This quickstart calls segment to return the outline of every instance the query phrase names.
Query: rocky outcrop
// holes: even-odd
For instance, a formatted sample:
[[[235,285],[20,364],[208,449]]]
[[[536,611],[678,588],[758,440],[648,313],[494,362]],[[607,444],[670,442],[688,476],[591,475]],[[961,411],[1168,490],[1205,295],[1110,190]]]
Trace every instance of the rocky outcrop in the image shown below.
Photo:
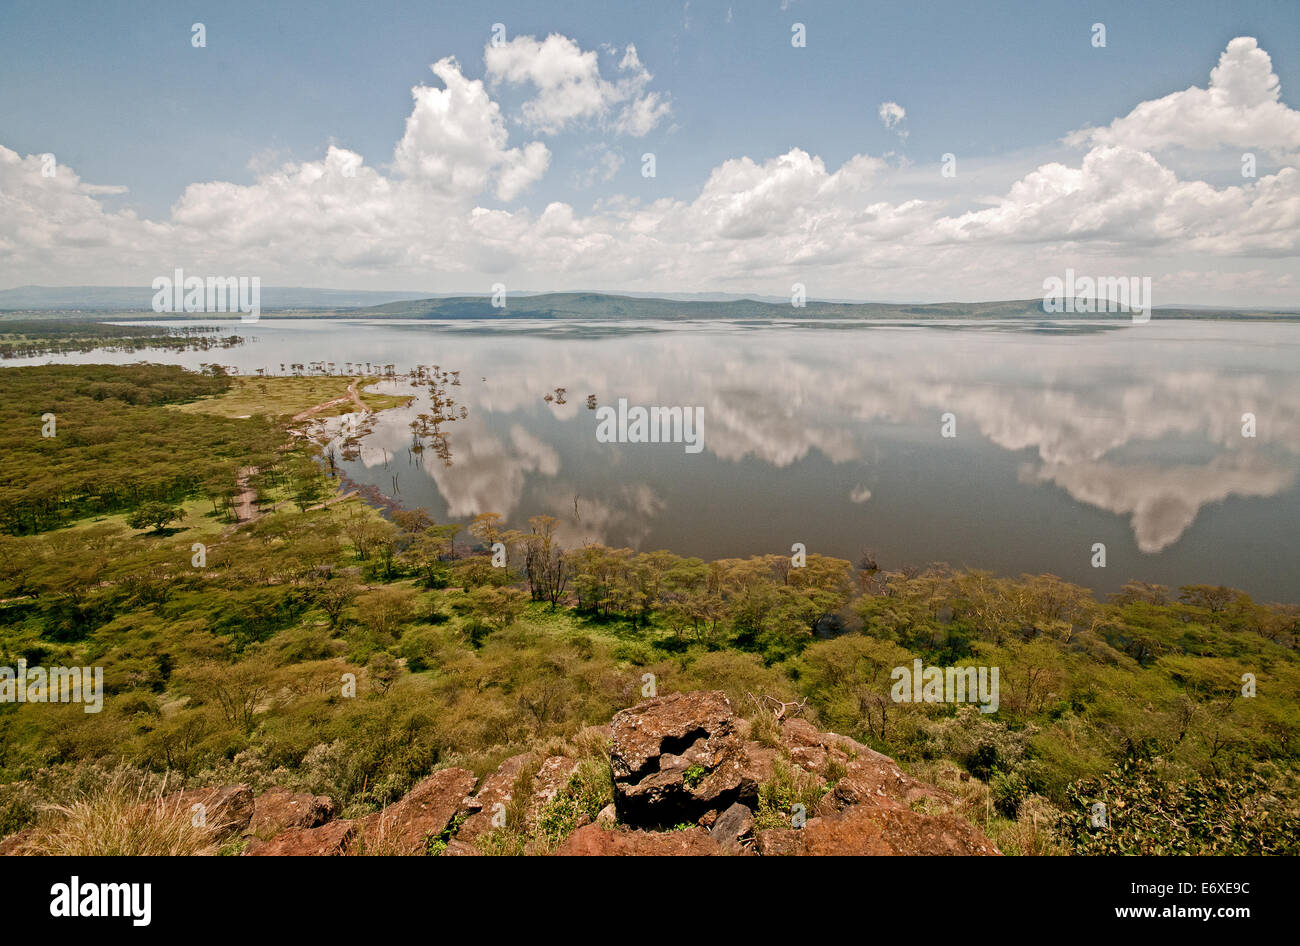
[[[594,823],[575,830],[554,854],[561,856],[706,856],[721,854],[722,850],[705,829],[695,826],[682,830],[656,832],[622,829],[606,830]]]
[[[467,841],[462,840],[458,837],[449,841],[441,856],[482,856],[482,852],[473,844]]]
[[[690,692],[658,697],[617,713],[609,727],[586,727],[557,753],[545,757],[529,752],[509,756],[477,786],[474,774],[463,768],[442,769],[419,782],[400,800],[359,820],[334,820],[334,804],[327,798],[275,788],[255,797],[246,785],[192,790],[166,796],[167,805],[186,812],[201,804],[207,826],[220,838],[252,837],[245,853],[254,856],[322,856],[375,853],[477,856],[495,848],[480,841],[493,831],[505,830],[503,850],[575,856],[654,856],[995,855],[1001,852],[976,826],[949,811],[956,801],[948,793],[910,777],[891,759],[847,737],[821,731],[806,719],[785,719],[775,731],[768,720],[758,740],[721,692]],[[759,808],[759,786],[776,780],[789,792],[806,799],[813,810]],[[573,779],[583,765],[603,764],[606,748],[614,801],[597,811],[600,778]],[[0,841],[0,853],[21,853],[32,829]],[[521,825],[500,816],[508,811],[521,813]],[[569,791],[576,793],[572,804],[554,806]]]
[[[357,821],[348,820],[332,821],[334,805],[323,796],[297,795],[276,788],[258,798],[253,823],[254,833],[262,826],[289,819],[297,824],[279,832],[266,841],[254,839],[243,853],[250,856],[323,856],[373,853],[415,855],[425,853],[431,839],[440,840],[460,814],[479,811],[466,802],[478,779],[472,773],[456,767],[437,771],[417,784],[403,799]],[[444,853],[461,855],[479,852],[465,839],[449,841]],[[309,824],[324,818],[324,824]]]
[[[170,794],[161,799],[164,810],[182,812],[190,815],[192,823],[210,830],[214,838],[222,840],[239,836],[247,830],[254,813],[255,799],[251,789],[247,784],[221,787],[192,789]]]
[[[754,814],[748,807],[738,801],[717,817],[709,829],[711,838],[725,850],[738,853],[744,848],[744,843],[752,834],[755,824]]]
[[[697,820],[710,811],[718,812],[738,802],[751,806],[756,805],[758,783],[749,773],[734,714],[724,693],[716,692],[679,693],[655,698],[617,714],[612,721],[610,758],[614,789],[614,803],[621,822],[636,827],[668,827]]]
[[[430,838],[438,838],[445,832],[464,805],[465,798],[473,789],[477,780],[473,773],[461,768],[442,769],[419,782],[403,799],[358,821],[361,844],[393,853],[416,854],[424,852]]]
[[[963,856],[1000,854],[997,848],[969,822],[952,815],[922,815],[892,803],[895,807],[881,806],[853,806],[828,816],[810,818],[801,829],[771,829],[759,832],[757,850],[765,856],[811,856],[954,855]]]
[[[835,772],[838,776],[829,802],[834,809],[854,804],[869,804],[880,798],[889,798],[906,805],[926,799],[945,805],[953,800],[946,792],[907,776],[892,759],[863,745],[848,737],[820,731],[805,719],[791,719],[783,722],[781,728],[781,742],[787,750],[792,763],[803,770],[825,777]]]
[[[495,772],[485,777],[476,794],[466,799],[461,812],[467,816],[456,835],[458,841],[471,842],[477,837],[505,823],[506,810],[512,802],[527,767],[537,759],[533,753],[524,753],[507,758]],[[445,853],[453,853],[449,848]]]
[[[254,841],[244,852],[245,856],[335,856],[344,854],[346,847],[354,838],[356,831],[355,821],[343,820],[329,823],[319,827],[307,829],[292,829],[282,833],[268,841]]]
[[[533,779],[533,785],[525,816],[527,825],[534,825],[546,809],[568,785],[579,764],[578,760],[565,756],[552,756],[544,760]]]
[[[306,829],[318,827],[332,820],[335,814],[334,802],[327,796],[312,795],[308,793],[294,793],[283,788],[275,787],[254,798],[252,815],[248,825],[248,832],[258,838],[270,838],[290,829]]]

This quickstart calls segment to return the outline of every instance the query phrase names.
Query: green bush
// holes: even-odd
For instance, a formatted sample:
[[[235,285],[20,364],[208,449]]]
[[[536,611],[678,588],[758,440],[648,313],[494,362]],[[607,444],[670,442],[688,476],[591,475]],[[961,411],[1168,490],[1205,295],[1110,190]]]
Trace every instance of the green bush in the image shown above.
[[[1126,759],[1106,776],[1074,783],[1068,790],[1069,806],[1056,827],[1078,855],[1247,855],[1300,853],[1300,805],[1294,793],[1281,794],[1257,773],[1236,779],[1194,776],[1170,772],[1162,761],[1136,758]],[[1093,805],[1099,802],[1105,806],[1102,826],[1093,825]]]

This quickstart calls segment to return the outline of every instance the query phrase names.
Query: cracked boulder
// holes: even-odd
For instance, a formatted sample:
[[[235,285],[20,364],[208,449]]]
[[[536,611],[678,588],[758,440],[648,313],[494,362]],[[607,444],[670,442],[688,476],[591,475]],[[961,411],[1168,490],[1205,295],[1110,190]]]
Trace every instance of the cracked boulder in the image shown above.
[[[719,691],[700,691],[660,696],[618,713],[612,721],[610,757],[618,822],[635,827],[660,828],[695,822],[709,811],[724,811],[737,802],[752,807],[757,803],[757,783],[749,771],[735,716],[725,694]]]

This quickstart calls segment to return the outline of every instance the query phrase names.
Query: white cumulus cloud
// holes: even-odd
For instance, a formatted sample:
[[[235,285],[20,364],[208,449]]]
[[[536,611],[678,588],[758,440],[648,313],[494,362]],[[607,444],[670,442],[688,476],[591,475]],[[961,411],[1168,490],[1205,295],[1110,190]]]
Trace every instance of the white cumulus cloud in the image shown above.
[[[511,141],[510,118],[539,133],[589,120],[606,131],[656,103],[634,46],[614,53],[613,81],[600,76],[598,56],[554,35],[487,48],[488,79],[531,84],[537,91],[515,116],[505,114],[485,81],[469,77],[451,57],[431,66],[439,84],[412,89],[412,107],[389,167],[333,145],[322,158],[261,167],[251,184],[211,181],[190,184],[165,218],[150,220],[106,204],[106,188],[86,182],[64,164],[47,178],[40,155],[22,156],[0,145],[0,285],[143,283],[174,268],[258,274],[266,285],[436,286],[439,290],[485,291],[496,280],[541,289],[786,291],[798,280],[813,298],[837,295],[919,299],[1026,298],[1040,294],[1043,277],[1073,266],[1078,272],[1152,275],[1164,301],[1253,298],[1294,304],[1295,258],[1300,252],[1300,169],[1286,161],[1269,174],[1224,185],[1182,176],[1161,160],[1157,143],[1235,142],[1223,121],[1208,132],[1204,113],[1177,103],[1195,91],[1241,117],[1267,109],[1273,144],[1286,151],[1300,114],[1282,104],[1270,61],[1252,40],[1232,40],[1212,76],[1211,87],[1139,104],[1110,127],[1089,132],[1082,157],[1032,166],[994,193],[909,197],[907,174],[887,158],[859,153],[832,168],[816,152],[795,146],[776,156],[735,156],[717,163],[695,190],[669,196],[628,173],[628,191],[582,209],[551,195],[543,207],[520,202],[549,170],[553,154],[542,140]],[[597,142],[566,177],[581,186],[614,177],[624,159]]]
[[[1300,155],[1300,113],[1281,103],[1279,78],[1273,73],[1271,58],[1252,37],[1237,37],[1230,41],[1210,75],[1208,88],[1191,87],[1141,104],[1106,127],[1080,129],[1066,139],[1074,144],[1114,145],[1136,149],[1153,150],[1175,147],[1210,150],[1225,147],[1262,150],[1279,157]]]
[[[541,41],[531,36],[520,36],[499,45],[488,45],[484,55],[490,81],[532,85],[537,93],[521,107],[523,123],[545,134],[556,134],[581,121],[594,120],[608,123],[615,131],[638,137],[644,136],[671,112],[671,105],[661,93],[647,89],[653,77],[640,61],[635,46],[628,44],[617,67],[615,78],[602,77],[597,51],[581,49],[574,40],[559,34],[551,34]]]
[[[549,150],[541,142],[533,142],[524,149],[506,149],[508,134],[498,105],[489,98],[482,82],[465,78],[454,58],[444,58],[430,67],[444,85],[442,89],[420,86],[413,89],[414,108],[406,123],[405,134],[395,149],[394,162],[396,169],[447,196],[473,196],[482,191],[491,179],[496,178],[498,197],[510,201],[544,174],[549,163]]]

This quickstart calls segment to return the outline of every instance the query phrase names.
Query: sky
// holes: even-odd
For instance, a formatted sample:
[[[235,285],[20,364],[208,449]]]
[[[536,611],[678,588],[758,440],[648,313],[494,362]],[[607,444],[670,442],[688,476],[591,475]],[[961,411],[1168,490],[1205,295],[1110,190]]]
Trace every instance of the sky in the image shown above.
[[[259,276],[264,285],[476,293],[584,289],[789,295],[797,282],[810,297],[924,302],[1032,298],[1068,269],[1094,277],[1151,276],[1155,304],[1300,305],[1300,112],[1286,104],[1300,83],[1300,4],[1289,2],[832,3],[797,0],[667,3],[572,2],[164,3],[5,3],[0,6],[0,285],[145,285],[168,273]]]

